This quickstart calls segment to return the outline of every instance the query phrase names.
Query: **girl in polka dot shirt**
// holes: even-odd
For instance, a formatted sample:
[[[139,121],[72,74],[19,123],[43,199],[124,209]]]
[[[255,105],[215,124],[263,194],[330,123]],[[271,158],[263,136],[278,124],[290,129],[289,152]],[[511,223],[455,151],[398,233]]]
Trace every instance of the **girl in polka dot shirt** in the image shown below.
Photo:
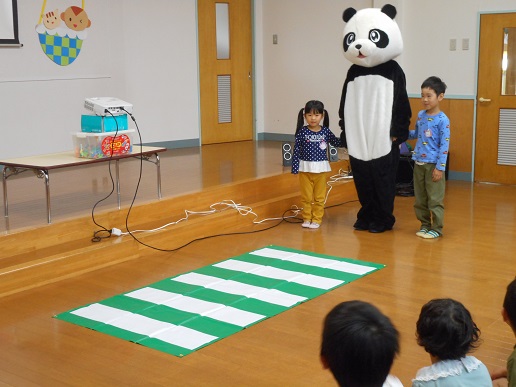
[[[315,229],[320,227],[324,213],[324,206],[327,184],[327,174],[331,169],[328,159],[328,143],[336,147],[341,147],[340,139],[335,136],[329,128],[329,117],[322,101],[312,100],[307,102],[304,108],[299,111],[296,129],[294,152],[292,162],[292,174],[299,174],[299,179],[301,191],[301,199],[303,207],[302,214],[303,222],[301,227]]]

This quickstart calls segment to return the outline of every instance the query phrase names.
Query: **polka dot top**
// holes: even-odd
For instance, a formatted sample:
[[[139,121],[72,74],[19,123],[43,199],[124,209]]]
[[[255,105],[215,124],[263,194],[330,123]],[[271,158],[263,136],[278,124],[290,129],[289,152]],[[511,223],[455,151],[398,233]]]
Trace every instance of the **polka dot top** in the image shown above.
[[[315,132],[304,126],[297,132],[295,139],[294,152],[292,162],[292,173],[305,172],[318,173],[332,171],[328,159],[327,149],[329,144],[336,147],[341,147],[341,141],[333,134],[329,128],[325,127],[321,127],[321,131]]]

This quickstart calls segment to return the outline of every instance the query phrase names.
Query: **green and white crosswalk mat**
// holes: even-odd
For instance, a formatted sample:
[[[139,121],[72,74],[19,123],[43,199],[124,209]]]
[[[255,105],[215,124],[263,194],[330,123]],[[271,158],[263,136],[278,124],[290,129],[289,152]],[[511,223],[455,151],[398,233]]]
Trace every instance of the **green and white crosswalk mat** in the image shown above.
[[[178,356],[184,356],[241,330],[336,288],[385,267],[385,265],[323,255],[276,246],[268,246],[193,271],[163,280],[142,288],[68,311],[55,316],[59,319]]]

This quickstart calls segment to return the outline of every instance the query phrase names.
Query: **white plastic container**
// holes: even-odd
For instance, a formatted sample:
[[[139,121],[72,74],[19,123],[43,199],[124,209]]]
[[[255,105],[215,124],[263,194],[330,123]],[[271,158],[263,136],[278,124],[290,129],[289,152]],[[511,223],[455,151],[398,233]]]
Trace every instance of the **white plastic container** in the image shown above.
[[[96,133],[80,132],[72,133],[74,145],[75,156],[81,158],[87,158],[91,159],[102,158],[108,158],[112,155],[114,156],[131,153],[132,151],[133,135],[135,131],[134,129],[128,129],[130,130],[119,131],[115,138],[115,132]]]

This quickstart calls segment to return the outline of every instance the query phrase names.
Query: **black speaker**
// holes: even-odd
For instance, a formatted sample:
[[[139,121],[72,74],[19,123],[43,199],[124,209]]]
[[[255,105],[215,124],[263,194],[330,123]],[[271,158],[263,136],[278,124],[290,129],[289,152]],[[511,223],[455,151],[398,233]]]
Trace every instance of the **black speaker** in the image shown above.
[[[286,142],[282,144],[282,162],[284,167],[292,166],[293,149],[293,145],[290,142]]]
[[[397,172],[396,179],[396,184],[408,184],[412,183],[413,179],[414,161],[410,156],[400,156]]]
[[[401,155],[399,160],[396,178],[396,196],[414,196],[413,173],[414,166],[414,162],[410,155]]]
[[[339,160],[338,155],[338,149],[330,144],[328,144],[328,149],[329,161],[331,162],[335,162]]]

